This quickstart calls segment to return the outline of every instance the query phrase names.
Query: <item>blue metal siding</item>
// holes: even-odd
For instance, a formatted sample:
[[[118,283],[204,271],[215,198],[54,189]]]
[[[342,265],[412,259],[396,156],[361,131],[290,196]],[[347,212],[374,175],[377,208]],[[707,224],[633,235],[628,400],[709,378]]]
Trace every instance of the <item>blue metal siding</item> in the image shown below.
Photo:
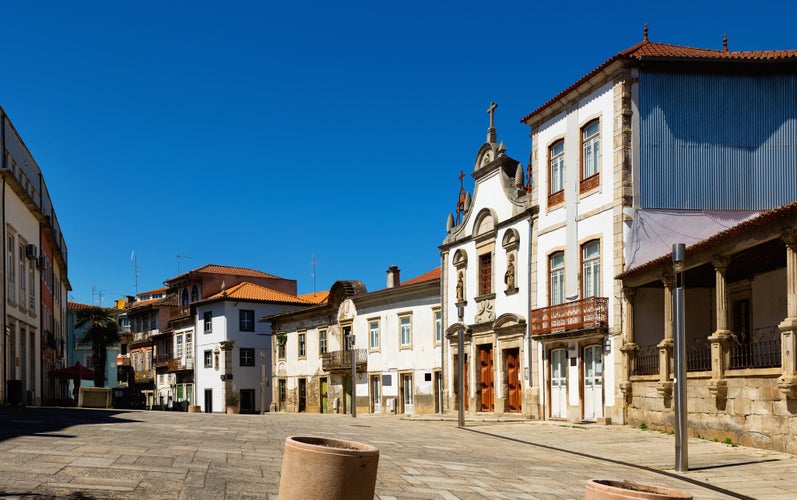
[[[779,206],[797,199],[797,74],[695,74],[642,72],[640,76],[640,206],[644,208],[741,210],[759,210]]]

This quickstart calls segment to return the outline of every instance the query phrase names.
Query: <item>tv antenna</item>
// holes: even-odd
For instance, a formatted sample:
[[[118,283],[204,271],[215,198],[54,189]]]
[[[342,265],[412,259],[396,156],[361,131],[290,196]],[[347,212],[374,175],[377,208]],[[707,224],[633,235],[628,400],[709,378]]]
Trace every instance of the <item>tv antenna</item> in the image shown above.
[[[135,292],[136,296],[138,295],[139,273],[139,268],[137,264],[137,255],[136,257],[134,249],[131,253],[131,261],[133,268],[135,279]]]
[[[316,288],[317,276],[317,264],[316,255],[312,253],[312,262],[311,262],[313,269],[312,275],[313,279],[313,293],[315,294],[317,290]]]
[[[183,259],[190,259],[191,257],[179,254],[178,252],[176,256],[177,260],[177,275],[180,275],[180,260]]]

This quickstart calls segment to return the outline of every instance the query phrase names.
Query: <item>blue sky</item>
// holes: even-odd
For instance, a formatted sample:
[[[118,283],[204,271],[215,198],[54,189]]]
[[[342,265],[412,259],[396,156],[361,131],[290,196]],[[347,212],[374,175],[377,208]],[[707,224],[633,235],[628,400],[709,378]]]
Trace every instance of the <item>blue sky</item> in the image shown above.
[[[527,165],[531,145],[528,130],[519,120],[608,58],[641,40],[645,22],[652,41],[719,49],[727,32],[730,50],[797,49],[793,20],[797,9],[790,2],[711,2],[638,2],[547,2],[361,2],[147,1],[10,1],[0,7],[3,41],[0,102],[42,169],[68,244],[71,300],[108,305],[117,297],[158,287],[167,279],[180,273],[209,263],[253,268],[297,281],[299,294],[328,289],[337,279],[360,279],[371,290],[384,288],[387,266],[398,265],[405,280],[439,266],[447,215],[455,209],[459,170],[471,173],[476,152],[485,139],[490,101],[497,102],[496,128],[510,156]]]

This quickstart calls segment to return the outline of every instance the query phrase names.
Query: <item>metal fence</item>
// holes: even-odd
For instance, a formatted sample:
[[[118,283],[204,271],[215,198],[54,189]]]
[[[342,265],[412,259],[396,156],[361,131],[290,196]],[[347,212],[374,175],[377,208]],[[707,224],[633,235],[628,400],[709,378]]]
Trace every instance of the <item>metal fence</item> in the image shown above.
[[[730,362],[729,369],[781,367],[781,336],[777,325],[754,330],[748,339],[734,337],[730,345]]]

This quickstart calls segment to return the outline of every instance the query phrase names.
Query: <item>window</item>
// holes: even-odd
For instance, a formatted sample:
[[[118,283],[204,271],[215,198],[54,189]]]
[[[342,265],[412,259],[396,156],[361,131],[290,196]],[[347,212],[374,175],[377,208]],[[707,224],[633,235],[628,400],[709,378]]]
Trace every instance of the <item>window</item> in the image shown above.
[[[325,354],[327,351],[327,331],[325,330],[320,330],[319,333],[319,354]]]
[[[442,343],[442,312],[439,310],[435,310],[434,313],[435,343]]]
[[[34,286],[35,282],[35,274],[34,259],[29,259],[28,265],[29,271],[28,270],[29,280],[29,291],[30,295],[29,300],[29,309],[32,314],[35,310],[35,305],[36,301],[35,298],[36,292],[35,294],[36,287]]]
[[[255,366],[255,348],[240,348],[239,355],[239,363],[241,367],[251,367]]]
[[[550,171],[549,194],[556,194],[564,189],[565,174],[564,155],[564,140],[559,140],[552,145],[549,149],[550,167]]]
[[[486,295],[492,293],[492,253],[488,252],[479,256],[479,295]]]
[[[343,334],[344,351],[351,351],[353,347],[352,344],[352,340],[351,327],[347,326],[343,327],[342,336]]]
[[[301,333],[297,335],[298,341],[298,356],[301,357],[305,357],[306,355],[306,333]]]
[[[582,293],[584,298],[593,297],[597,297],[601,295],[600,288],[600,245],[598,241],[592,241],[582,245]]]
[[[211,333],[212,331],[212,312],[208,311],[203,314],[204,330],[205,333]]]
[[[204,368],[212,368],[213,366],[213,354],[212,350],[205,350],[204,353]]]
[[[196,285],[195,284],[192,288],[191,293],[191,302],[193,302],[197,301],[199,297],[198,294],[198,289]]]
[[[549,259],[549,269],[550,275],[549,279],[550,293],[550,305],[560,304],[564,302],[564,252],[558,252],[551,255]]]
[[[280,334],[276,336],[277,342],[278,359],[285,359],[286,355],[286,348],[287,334]]]
[[[188,292],[186,289],[182,289],[181,294],[180,305],[184,306],[189,304],[188,297]]]
[[[400,335],[400,345],[403,347],[410,346],[412,341],[411,330],[411,316],[408,315],[399,317]]]
[[[8,253],[7,260],[8,286],[7,288],[9,301],[15,301],[15,290],[16,286],[15,279],[15,249],[16,247],[14,235],[8,235],[7,248]]]
[[[243,332],[254,332],[254,310],[239,310],[239,330]]]
[[[185,354],[186,358],[193,358],[192,333],[186,333],[185,336]]]
[[[599,120],[593,120],[582,129],[582,161],[583,165],[582,172],[582,179],[586,179],[599,173]]]
[[[177,335],[176,338],[176,358],[182,358],[183,354],[183,336],[181,335]]]
[[[19,249],[18,259],[19,265],[18,281],[19,283],[19,300],[20,308],[24,309],[26,305],[25,298],[26,300],[26,290],[25,257],[25,248],[24,243],[20,242],[18,247]]]
[[[378,350],[380,346],[379,341],[379,320],[370,320],[369,323],[369,346],[371,350]]]

